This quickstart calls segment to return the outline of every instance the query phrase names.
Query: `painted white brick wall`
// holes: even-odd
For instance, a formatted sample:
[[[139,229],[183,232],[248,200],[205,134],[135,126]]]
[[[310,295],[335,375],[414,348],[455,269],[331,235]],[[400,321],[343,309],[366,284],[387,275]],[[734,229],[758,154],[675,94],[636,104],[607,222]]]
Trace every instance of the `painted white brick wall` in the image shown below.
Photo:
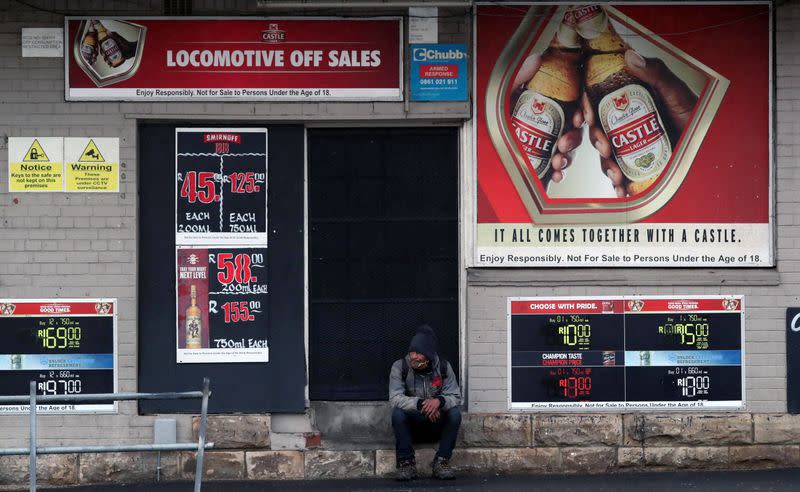
[[[267,122],[317,120],[368,121],[431,120],[459,121],[470,116],[470,103],[373,103],[178,103],[64,102],[64,60],[60,58],[21,58],[20,33],[22,27],[63,27],[63,16],[33,9],[12,0],[0,0],[0,298],[46,298],[117,297],[119,302],[118,331],[119,391],[137,391],[136,278],[137,265],[136,136],[137,120],[154,118],[182,121],[210,121],[239,120]],[[51,193],[8,193],[8,138],[21,136],[120,137],[121,185],[119,194],[88,195]],[[134,403],[122,402],[119,415],[84,416],[41,416],[39,422],[40,445],[52,445],[151,441],[153,417],[138,417]],[[137,2],[90,0],[73,1],[37,0],[37,6],[74,15],[161,16],[162,1]],[[232,15],[243,13],[253,14],[255,1],[196,0],[194,15]],[[0,447],[25,446],[27,431],[27,416],[0,416]],[[442,22],[442,42],[465,42],[470,21],[462,8],[461,18],[447,16]],[[178,419],[179,440],[189,440],[192,425],[188,416],[172,416]],[[288,12],[263,12],[259,15],[284,14]],[[310,12],[314,15],[333,15],[329,12]]]

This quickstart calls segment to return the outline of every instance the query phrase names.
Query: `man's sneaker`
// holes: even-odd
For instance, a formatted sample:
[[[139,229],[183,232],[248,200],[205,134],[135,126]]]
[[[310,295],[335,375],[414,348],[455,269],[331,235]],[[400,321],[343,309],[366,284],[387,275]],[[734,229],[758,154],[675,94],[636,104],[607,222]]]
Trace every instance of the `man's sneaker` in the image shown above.
[[[433,461],[432,466],[433,476],[438,479],[443,480],[450,480],[455,478],[455,475],[449,463],[449,459],[444,458],[438,455]]]
[[[416,463],[412,460],[406,460],[398,463],[397,468],[397,481],[408,481],[416,479],[417,477]]]

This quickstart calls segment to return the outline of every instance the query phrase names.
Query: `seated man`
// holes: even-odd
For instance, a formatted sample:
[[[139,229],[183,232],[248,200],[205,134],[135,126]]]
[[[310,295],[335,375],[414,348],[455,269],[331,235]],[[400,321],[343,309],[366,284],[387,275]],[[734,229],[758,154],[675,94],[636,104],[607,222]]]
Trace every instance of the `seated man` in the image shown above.
[[[432,329],[427,325],[421,325],[411,341],[408,355],[394,362],[390,373],[389,394],[392,411],[392,421],[396,442],[396,460],[399,480],[405,481],[417,478],[415,455],[411,439],[433,441],[440,439],[439,447],[432,464],[433,476],[439,479],[454,479],[454,474],[449,465],[461,421],[460,405],[461,401],[460,389],[451,365],[437,355],[437,339]]]

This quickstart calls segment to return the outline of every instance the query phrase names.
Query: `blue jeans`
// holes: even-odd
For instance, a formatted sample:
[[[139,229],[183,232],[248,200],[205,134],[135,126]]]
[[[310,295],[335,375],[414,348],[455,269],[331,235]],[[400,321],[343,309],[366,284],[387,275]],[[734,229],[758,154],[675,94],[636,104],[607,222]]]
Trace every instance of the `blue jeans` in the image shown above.
[[[421,413],[417,411],[405,411],[398,408],[393,408],[392,421],[396,443],[396,458],[398,463],[413,460],[415,456],[412,442],[434,442],[439,439],[439,447],[436,455],[447,459],[451,459],[461,421],[461,412],[457,406],[441,413],[441,419],[435,423],[430,421]]]

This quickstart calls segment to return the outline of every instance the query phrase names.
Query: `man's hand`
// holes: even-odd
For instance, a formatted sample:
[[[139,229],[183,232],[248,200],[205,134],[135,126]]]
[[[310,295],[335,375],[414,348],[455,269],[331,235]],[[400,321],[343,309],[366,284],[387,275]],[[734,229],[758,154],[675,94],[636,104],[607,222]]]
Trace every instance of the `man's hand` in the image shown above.
[[[662,60],[655,58],[645,58],[630,48],[625,54],[625,61],[628,72],[645,82],[657,93],[653,95],[659,97],[667,114],[660,114],[665,120],[673,134],[669,136],[673,144],[687,124],[697,102],[697,97],[686,84],[667,67]],[[622,172],[614,156],[611,144],[597,119],[588,97],[584,93],[582,102],[583,113],[590,128],[589,134],[591,142],[601,155],[601,168],[611,181],[618,197],[623,198],[629,194],[628,190],[629,180]]]
[[[547,185],[550,180],[557,183],[563,179],[565,170],[569,165],[573,150],[581,144],[582,138],[582,126],[584,122],[583,110],[579,106],[572,115],[566,115],[567,121],[564,122],[564,127],[561,137],[557,140],[555,149],[551,159],[551,168],[543,178],[543,185]],[[511,95],[510,111],[514,110],[517,101],[524,90],[524,85],[533,78],[541,65],[541,55],[535,54],[528,57],[522,64],[512,86],[514,89]]]
[[[423,401],[421,408],[421,412],[432,422],[437,422],[440,417],[440,410],[441,403],[438,398],[431,398]]]

